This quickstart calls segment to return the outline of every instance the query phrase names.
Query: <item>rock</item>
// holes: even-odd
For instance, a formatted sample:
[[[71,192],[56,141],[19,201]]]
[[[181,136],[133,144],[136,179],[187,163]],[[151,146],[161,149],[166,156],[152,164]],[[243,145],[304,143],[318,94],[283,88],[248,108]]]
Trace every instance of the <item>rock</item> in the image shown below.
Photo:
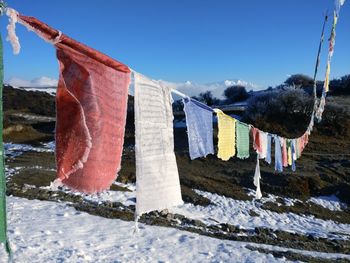
[[[159,214],[161,215],[159,216],[163,216],[163,217],[168,215],[169,212],[168,209],[163,209],[165,210],[161,210]]]
[[[175,217],[174,214],[170,213],[169,212],[166,216],[166,220],[170,221],[174,220]]]
[[[249,210],[249,215],[253,217],[259,217],[259,214],[257,213],[253,210]]]
[[[198,220],[192,220],[192,225],[196,226],[197,227],[205,227],[206,226],[202,221]]]

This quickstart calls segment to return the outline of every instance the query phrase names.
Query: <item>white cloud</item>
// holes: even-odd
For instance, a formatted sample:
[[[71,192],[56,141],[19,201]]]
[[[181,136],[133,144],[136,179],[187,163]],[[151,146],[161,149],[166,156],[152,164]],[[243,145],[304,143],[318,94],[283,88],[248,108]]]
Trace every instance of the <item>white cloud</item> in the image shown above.
[[[240,85],[245,86],[248,91],[251,90],[259,90],[262,88],[252,83],[247,82],[242,80],[227,80],[219,82],[215,82],[206,84],[200,84],[189,81],[177,83],[165,81],[160,80],[163,84],[173,89],[175,89],[189,96],[196,96],[203,92],[210,91],[211,91],[214,96],[220,99],[224,98],[223,97],[223,93],[226,88],[235,85]]]
[[[223,99],[223,93],[226,88],[235,85],[241,85],[246,87],[247,91],[252,90],[258,90],[262,89],[262,87],[249,82],[238,79],[234,80],[225,80],[220,82],[216,82],[204,84],[195,83],[190,81],[182,82],[172,82],[160,80],[163,84],[173,89],[175,89],[189,96],[198,96],[201,92],[211,91],[214,97],[221,99]],[[48,77],[42,76],[44,77],[36,78],[31,80],[27,80],[21,79],[16,77],[8,79],[6,83],[16,88],[23,87],[28,90],[32,90],[50,87],[56,89],[57,85],[57,80]],[[129,93],[133,96],[133,82],[129,89]],[[49,89],[50,91],[54,89]]]
[[[26,80],[14,77],[7,80],[6,83],[14,87],[30,87],[34,88],[53,87],[57,87],[57,85],[58,81],[55,79],[43,76],[43,77],[36,78],[31,80]]]

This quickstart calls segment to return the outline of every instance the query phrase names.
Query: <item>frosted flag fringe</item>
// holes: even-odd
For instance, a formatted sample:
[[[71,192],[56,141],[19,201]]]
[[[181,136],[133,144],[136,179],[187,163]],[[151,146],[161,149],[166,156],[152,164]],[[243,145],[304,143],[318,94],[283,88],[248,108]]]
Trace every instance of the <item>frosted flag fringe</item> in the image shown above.
[[[19,54],[21,47],[19,41],[19,39],[16,34],[16,24],[18,21],[18,12],[11,8],[8,8],[6,12],[6,14],[9,18],[9,23],[7,26],[8,35],[6,39],[8,41],[11,43],[13,50],[13,54],[17,55],[18,54]]]

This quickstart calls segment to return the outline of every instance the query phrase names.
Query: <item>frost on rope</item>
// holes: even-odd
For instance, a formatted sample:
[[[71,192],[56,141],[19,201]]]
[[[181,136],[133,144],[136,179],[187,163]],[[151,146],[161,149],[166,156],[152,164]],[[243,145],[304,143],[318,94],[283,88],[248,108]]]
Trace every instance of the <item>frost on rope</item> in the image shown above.
[[[15,54],[19,54],[21,47],[19,41],[19,39],[16,34],[16,22],[20,23],[26,27],[29,31],[33,31],[34,32],[41,38],[47,42],[54,45],[60,42],[62,34],[62,32],[58,30],[58,34],[54,39],[50,40],[43,36],[41,32],[37,30],[21,20],[18,16],[18,12],[12,8],[8,8],[6,12],[6,13],[9,18],[9,23],[7,27],[8,33],[6,40],[10,42],[12,46],[14,55]]]
[[[19,39],[16,34],[16,24],[18,21],[18,12],[11,8],[8,8],[6,13],[9,18],[9,24],[7,25],[8,35],[6,39],[8,41],[11,43],[13,49],[13,53],[15,54],[19,54],[21,46],[20,47]]]
[[[58,30],[58,35],[53,39],[49,39],[39,30],[33,27],[29,24],[18,17],[17,16],[18,23],[22,24],[23,26],[27,28],[28,31],[31,31],[37,34],[37,36],[38,36],[46,42],[50,44],[55,45],[61,41],[62,33],[62,32]]]

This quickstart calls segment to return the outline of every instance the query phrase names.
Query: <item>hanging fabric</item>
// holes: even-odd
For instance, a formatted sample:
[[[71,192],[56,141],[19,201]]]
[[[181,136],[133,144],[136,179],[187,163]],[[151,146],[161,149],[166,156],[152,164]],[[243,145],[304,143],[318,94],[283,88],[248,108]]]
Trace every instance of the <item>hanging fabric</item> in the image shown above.
[[[3,79],[4,75],[3,58],[3,49],[1,35],[0,37],[0,97],[1,95],[0,102],[0,243],[4,243],[7,252],[10,258],[11,256],[11,251],[7,235],[7,225],[6,204],[6,188],[5,165],[5,154],[3,144]]]
[[[331,31],[331,35],[329,39],[329,49],[327,62],[326,73],[323,89],[323,92],[321,97],[320,102],[316,110],[315,116],[319,122],[322,120],[322,116],[325,108],[326,100],[327,93],[329,92],[330,70],[331,66],[331,62],[334,52],[335,43],[336,31],[336,25],[337,25],[340,8],[345,1],[342,2],[336,1],[336,10],[334,11],[333,20],[332,30]]]
[[[261,174],[260,170],[259,155],[257,152],[257,160],[255,172],[254,176],[254,180],[253,182],[256,187],[256,193],[255,198],[257,199],[261,199],[262,197],[262,195],[260,185]]]
[[[291,147],[292,163],[292,171],[296,171],[296,163],[295,165],[296,157],[296,139],[292,139],[291,142]]]
[[[259,158],[261,159],[265,159],[267,155],[268,139],[268,134],[266,132],[260,131],[259,130],[259,134],[260,140],[259,138],[261,148],[261,152],[259,154]]]
[[[324,85],[324,90],[325,92],[329,92],[329,88],[330,74],[330,61],[327,62],[326,75]]]
[[[135,140],[136,162],[136,218],[147,212],[166,209],[183,203],[181,195],[179,177],[174,150],[173,123],[172,101],[170,93],[171,89],[160,84],[159,82],[151,80],[140,74],[135,72],[134,74],[135,90]]]
[[[322,47],[324,41],[324,37],[325,27],[328,20],[328,16],[326,13],[322,29],[320,41],[318,50],[317,55],[315,68],[314,73],[313,81],[314,85],[313,86],[314,104],[314,109],[316,109],[317,103],[317,83],[316,79],[319,66]]]
[[[301,153],[303,152],[307,144],[308,144],[309,136],[306,132],[302,137],[302,140]]]
[[[301,147],[301,138],[303,137],[300,137],[296,139],[296,145],[295,149],[296,153],[296,159],[299,159],[301,155],[301,151],[300,153]]]
[[[272,136],[271,134],[267,134],[267,147],[265,161],[269,164],[271,164],[271,152],[272,140]]]
[[[253,147],[255,151],[259,154],[263,153],[262,152],[262,148],[263,149],[261,144],[260,137],[260,133],[259,129],[258,129],[254,127],[251,128],[251,129],[253,141]]]
[[[300,137],[299,150],[299,154],[301,157],[303,150],[304,152],[305,144],[305,138],[306,134],[305,134]]]
[[[18,21],[55,46],[60,69],[58,86],[56,96],[57,119],[56,124],[56,151],[57,177],[55,184],[63,184],[77,191],[88,193],[95,193],[108,189],[115,179],[120,168],[123,145],[128,95],[128,88],[130,81],[130,71],[128,67],[91,48],[76,41],[43,23],[35,18],[18,15]]]
[[[209,154],[214,154],[213,139],[213,118],[212,109],[205,105],[199,105],[194,102],[190,99],[184,99],[184,110],[186,118],[186,123],[188,136],[189,152],[191,160],[202,157],[205,157]]]
[[[281,138],[282,150],[282,159],[283,167],[287,167],[288,165],[288,157],[287,146],[287,142],[285,138]]]
[[[291,141],[290,139],[286,139],[287,151],[288,165],[291,166],[292,164],[292,150]]]
[[[306,131],[306,133],[310,135],[313,130],[315,118],[315,113],[316,107],[314,107],[314,110],[313,110],[310,122]]]
[[[282,151],[282,142],[283,144],[282,138],[276,135],[274,135],[273,138],[274,138],[275,148],[275,170],[279,172],[283,172],[283,168]]]
[[[342,5],[344,5],[345,1],[346,0],[335,0],[335,8],[337,16],[339,16],[340,8],[341,10]]]
[[[249,125],[246,124],[239,121],[237,121],[236,124],[236,137],[237,153],[237,157],[241,159],[244,159],[249,158],[250,153],[249,152],[250,142],[250,138],[249,134],[250,130]]]
[[[336,12],[334,12],[333,20],[333,24],[331,32],[331,35],[329,41],[329,57],[328,61],[329,63],[334,54],[335,42],[336,32],[336,28],[338,20],[338,17]]]
[[[223,113],[221,110],[215,109],[216,114],[217,112],[218,124],[218,158],[219,158],[225,161],[229,160],[229,159],[235,155],[235,135],[236,137],[235,130],[235,126],[236,120],[233,118]]]

